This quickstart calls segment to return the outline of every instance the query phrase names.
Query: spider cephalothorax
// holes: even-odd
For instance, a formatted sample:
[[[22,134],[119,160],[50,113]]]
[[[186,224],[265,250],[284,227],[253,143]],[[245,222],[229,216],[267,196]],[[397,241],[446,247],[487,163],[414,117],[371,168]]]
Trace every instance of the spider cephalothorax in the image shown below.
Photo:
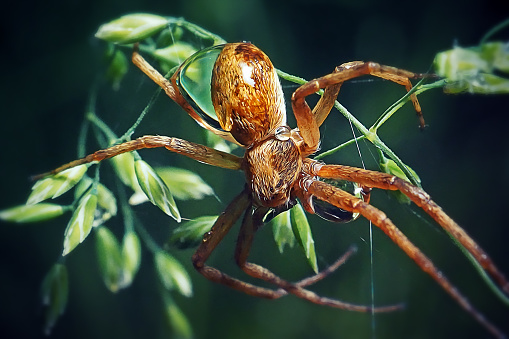
[[[290,192],[301,170],[302,164],[302,159],[298,147],[292,138],[273,135],[247,149],[244,158],[245,170],[247,182],[251,184],[251,189],[254,200],[257,204],[268,207],[276,207],[287,204],[290,197]]]

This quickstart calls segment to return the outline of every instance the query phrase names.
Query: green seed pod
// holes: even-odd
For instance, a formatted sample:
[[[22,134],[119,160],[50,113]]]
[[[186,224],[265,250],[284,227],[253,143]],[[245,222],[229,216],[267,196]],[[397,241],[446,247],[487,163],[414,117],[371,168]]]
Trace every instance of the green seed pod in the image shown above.
[[[401,168],[392,160],[387,158],[380,153],[381,158],[379,163],[382,171],[383,172],[393,175],[409,182],[410,181]],[[410,204],[411,200],[405,195],[399,191],[389,191],[389,193],[396,197],[397,200],[401,203]],[[413,169],[408,166],[406,166],[409,171],[413,174],[414,178],[416,178],[420,185],[420,179],[417,174]]]
[[[445,87],[445,92],[456,93],[466,91],[470,93],[487,94],[496,94],[509,93],[509,78],[500,75],[509,73],[509,51],[506,44],[501,42],[491,42],[482,45],[468,48],[464,48],[457,46],[452,49],[437,54],[434,61],[435,71],[439,76],[446,78],[449,81]]]
[[[124,44],[138,42],[155,34],[161,30],[168,24],[168,20],[165,18],[160,16],[149,14],[138,13],[123,16],[118,19],[109,22],[100,26],[95,36],[100,39],[115,43]]]
[[[215,222],[219,216],[202,216],[183,223],[173,231],[172,235],[170,238],[169,243],[176,246],[181,249],[190,248],[199,245],[202,240],[204,234],[210,230]]]
[[[140,241],[137,235],[134,231],[128,231],[124,236],[122,244],[123,271],[123,287],[129,286],[132,282],[138,271],[141,261],[141,248]]]
[[[163,291],[162,295],[165,307],[165,314],[172,328],[175,338],[189,339],[193,338],[193,333],[191,325],[189,321],[181,309],[180,309],[167,291]]]
[[[293,232],[297,241],[301,246],[308,261],[308,262],[315,273],[318,273],[317,259],[315,250],[314,241],[309,223],[307,217],[303,208],[300,204],[296,204],[290,211],[291,223]]]
[[[179,222],[181,219],[180,215],[172,195],[169,189],[161,178],[157,174],[154,169],[143,160],[137,160],[135,163],[135,170],[139,185],[150,201],[157,206],[167,214]]]
[[[184,296],[189,297],[193,295],[191,280],[186,270],[179,261],[165,251],[159,250],[154,254],[155,266],[162,283],[167,290],[176,290]]]
[[[74,212],[69,222],[65,231],[64,238],[63,251],[62,255],[64,256],[71,252],[77,245],[84,241],[90,232],[94,219],[94,215],[97,205],[97,195],[88,192],[81,200],[78,206]]]
[[[183,42],[177,42],[167,47],[154,50],[154,56],[158,58],[158,60],[169,64],[169,66],[176,66],[181,64],[185,60],[197,51],[193,46],[187,43]]]
[[[174,197],[179,200],[202,199],[206,196],[213,195],[214,191],[200,176],[193,172],[185,169],[173,167],[160,167],[154,169],[168,187],[171,187],[171,191]]]
[[[291,249],[294,246],[296,239],[294,234],[292,230],[292,226],[291,222],[290,211],[286,211],[279,214],[273,218],[270,222],[272,226],[274,239],[279,249],[280,253],[283,253],[285,245],[288,245]]]
[[[66,265],[56,263],[46,275],[41,286],[41,295],[42,303],[45,307],[44,331],[46,335],[49,335],[58,318],[65,310],[68,299],[68,277]]]
[[[39,222],[52,219],[57,217],[63,214],[69,208],[61,205],[46,203],[40,203],[33,205],[21,205],[17,206],[4,210],[0,211],[0,220],[19,223],[26,223]]]
[[[99,267],[103,280],[107,288],[114,293],[123,287],[122,285],[123,277],[123,260],[119,243],[111,231],[105,227],[101,226],[97,228],[96,237],[96,250]]]
[[[135,172],[134,165],[134,157],[131,152],[127,152],[116,156],[111,159],[114,168],[116,173],[119,178],[125,185],[129,187],[135,191],[141,190],[138,183]]]
[[[32,188],[32,191],[27,201],[27,205],[33,205],[49,198],[53,199],[65,193],[77,184],[81,180],[87,169],[87,165],[80,165],[42,179],[36,182]]]

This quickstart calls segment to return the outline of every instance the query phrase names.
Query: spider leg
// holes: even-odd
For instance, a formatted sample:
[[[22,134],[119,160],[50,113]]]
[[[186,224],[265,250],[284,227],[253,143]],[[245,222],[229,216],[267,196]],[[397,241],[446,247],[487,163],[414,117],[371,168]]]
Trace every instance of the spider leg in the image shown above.
[[[181,94],[177,85],[176,80],[180,72],[180,68],[176,71],[170,80],[167,79],[148,63],[138,52],[138,46],[135,45],[132,56],[132,62],[153,81],[163,89],[167,95],[169,97],[184,109],[198,124],[217,135],[231,142],[238,144],[238,142],[232,137],[230,133],[215,128],[208,124],[193,108]]]
[[[371,75],[392,81],[405,87],[407,91],[411,90],[412,85],[409,79],[425,76],[404,70],[371,62],[354,61],[340,65],[332,73],[310,81],[299,87],[292,95],[292,106],[300,132],[304,139],[308,147],[312,149],[318,146],[320,135],[318,129],[328,115],[333,105],[341,86],[346,81],[364,75]],[[325,88],[324,94],[312,112],[305,100],[307,96],[317,92],[320,88]],[[411,97],[415,110],[419,118],[421,129],[425,127],[425,123],[422,114],[420,105],[416,96],[412,93]]]
[[[82,158],[63,165],[49,172],[34,176],[33,179],[36,180],[46,176],[55,174],[67,169],[83,164],[94,162],[98,162],[115,156],[124,153],[147,148],[156,148],[163,147],[169,150],[189,157],[195,160],[215,166],[224,168],[237,170],[241,168],[242,159],[234,155],[181,139],[172,137],[147,135],[136,139],[101,150],[97,151]]]
[[[344,191],[323,182],[314,180],[307,180],[304,184],[307,192],[317,198],[328,202],[338,207],[355,213],[359,213],[378,227],[410,257],[422,270],[426,272],[460,305],[477,321],[498,338],[505,338],[504,334],[484,317],[451,283],[426,255],[407,238],[392,222],[383,212]],[[389,175],[387,179],[382,173],[352,168],[342,169],[347,166],[325,165],[317,172],[321,176],[339,178],[355,181],[373,187],[389,189],[396,189],[399,184],[382,184],[374,179],[370,179],[369,176],[379,174],[389,182],[399,181],[400,179]],[[409,194],[410,199],[424,201],[434,207],[423,208],[444,227],[442,218],[449,219],[424,191],[415,187],[418,191]],[[463,230],[451,220],[445,223],[452,222],[462,235]],[[408,189],[401,190],[407,195]]]
[[[236,261],[239,267],[245,272],[252,277],[266,281],[298,297],[316,304],[352,311],[363,312],[387,312],[400,309],[401,305],[386,306],[380,307],[374,307],[353,304],[334,299],[321,296],[313,292],[303,288],[320,280],[336,270],[354,251],[351,249],[333,264],[325,270],[318,274],[302,280],[296,283],[289,282],[281,278],[266,268],[256,264],[247,261],[250,249],[256,232],[262,224],[262,219],[266,212],[266,208],[258,208],[253,214],[250,209],[246,210],[238,239],[235,254]]]
[[[332,108],[333,107],[342,85],[342,82],[325,87],[323,94],[313,109],[312,112],[315,117],[318,127],[321,126],[329,114]]]
[[[255,231],[261,226],[261,216],[265,213],[255,212],[255,222],[253,222],[250,192],[246,189],[235,198],[218,218],[210,231],[204,235],[202,242],[192,257],[193,265],[198,272],[211,281],[222,284],[252,296],[270,299],[277,299],[290,293],[314,303],[354,311],[367,312],[371,311],[380,312],[394,311],[401,308],[399,305],[373,308],[368,306],[355,305],[319,296],[315,293],[303,288],[324,278],[333,272],[356,251],[352,248],[328,268],[314,276],[302,280],[296,283],[290,283],[280,278],[266,268],[247,262]],[[239,218],[245,210],[244,217],[235,252],[235,257],[238,265],[248,274],[254,277],[271,283],[279,288],[275,290],[254,285],[232,277],[215,268],[205,265],[205,263],[217,246]]]
[[[443,228],[459,242],[494,279],[505,292],[509,294],[509,282],[496,266],[488,255],[470,236],[435,203],[425,191],[398,177],[388,174],[340,165],[324,165],[315,173],[319,176],[325,178],[334,178],[347,180],[371,187],[387,190],[399,190],[409,198],[429,215]]]
[[[210,231],[205,234],[200,245],[192,257],[193,264],[196,270],[208,279],[214,282],[219,283],[253,296],[271,299],[275,299],[283,296],[288,293],[283,289],[274,290],[257,286],[234,278],[216,269],[205,264],[210,255],[246,209],[250,209],[251,204],[250,193],[246,189],[232,201],[218,218]]]

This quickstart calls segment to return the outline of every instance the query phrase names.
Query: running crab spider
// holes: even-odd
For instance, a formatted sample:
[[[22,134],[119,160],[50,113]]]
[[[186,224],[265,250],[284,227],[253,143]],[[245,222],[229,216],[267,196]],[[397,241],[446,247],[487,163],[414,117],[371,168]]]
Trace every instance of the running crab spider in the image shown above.
[[[201,243],[192,258],[194,268],[210,280],[254,296],[273,299],[292,294],[314,303],[354,311],[371,311],[371,307],[352,304],[320,296],[306,288],[336,270],[352,251],[346,254],[327,269],[316,275],[295,283],[286,281],[267,269],[247,260],[255,233],[269,217],[291,208],[299,200],[307,212],[319,214],[330,219],[344,218],[344,213],[358,213],[378,227],[427,273],[459,304],[495,336],[502,337],[502,333],[476,310],[435,266],[392,222],[383,212],[369,204],[370,189],[399,190],[428,214],[463,246],[505,292],[509,293],[509,283],[484,251],[421,189],[393,175],[340,165],[329,165],[307,158],[319,149],[320,134],[319,128],[329,114],[343,82],[364,75],[372,75],[386,79],[411,89],[410,79],[421,76],[407,71],[370,62],[352,62],[341,65],[332,73],[304,84],[293,93],[292,106],[298,128],[292,129],[287,126],[283,94],[276,72],[267,56],[251,43],[234,43],[212,47],[196,54],[183,63],[168,81],[135,50],[132,57],[133,63],[156,83],[200,125],[216,134],[245,148],[244,156],[240,157],[177,138],[162,136],[146,136],[101,150],[60,167],[44,175],[54,174],[80,164],[101,161],[123,153],[141,149],[162,147],[210,165],[245,172],[247,185],[218,218],[211,230],[205,234]],[[206,265],[206,261],[226,234],[242,216],[242,223],[235,252],[235,259],[239,267],[249,275],[273,284],[275,289],[261,287],[233,278],[214,268]],[[211,93],[216,118],[202,112],[201,103],[187,91],[185,75],[191,64],[202,59],[212,59]],[[364,198],[358,198],[318,178],[346,180],[360,184]],[[323,88],[325,92],[312,111],[305,98]],[[424,122],[417,98],[412,94],[412,101],[423,128]],[[374,308],[374,312],[394,310],[394,306]],[[316,203],[316,199],[326,203],[326,211]]]

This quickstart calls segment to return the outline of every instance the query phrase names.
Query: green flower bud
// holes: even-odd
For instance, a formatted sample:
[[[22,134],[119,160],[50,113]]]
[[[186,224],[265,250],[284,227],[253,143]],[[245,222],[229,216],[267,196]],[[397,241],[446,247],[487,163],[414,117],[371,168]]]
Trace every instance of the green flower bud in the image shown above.
[[[77,184],[81,180],[87,169],[87,165],[80,165],[61,172],[49,177],[37,181],[32,188],[32,191],[27,201],[27,205],[37,204],[37,203],[50,198],[54,199],[66,192]]]
[[[33,205],[21,205],[17,206],[1,211],[0,212],[0,220],[19,223],[25,223],[38,222],[52,219],[57,217],[63,214],[69,208],[60,205],[48,203],[40,203]]]
[[[98,210],[95,214],[94,219],[94,226],[98,226],[102,224],[109,219],[117,214],[117,206],[116,199],[112,192],[105,186],[99,182],[96,185],[97,192],[97,196]],[[93,184],[93,180],[88,177],[84,177],[76,188],[75,191],[75,197],[77,198],[84,194],[86,190],[90,188]]]
[[[489,65],[487,61],[482,59],[477,51],[459,47],[452,48],[453,49],[443,52],[437,54],[434,61],[437,74],[438,75],[452,81],[458,81],[469,75],[474,75],[480,71],[489,71]]]
[[[65,231],[64,238],[63,251],[62,255],[64,256],[71,252],[77,245],[84,241],[90,232],[93,224],[95,211],[97,206],[97,195],[88,192],[81,200],[78,206],[74,212],[69,222]]]
[[[165,18],[160,16],[149,14],[138,13],[123,16],[118,19],[109,22],[100,26],[95,36],[100,39],[115,43],[125,44],[137,42],[149,37],[155,34],[164,28],[168,24],[168,20]]]
[[[188,320],[185,315],[182,311],[173,300],[168,292],[164,291],[163,294],[163,299],[165,306],[165,313],[174,333],[174,337],[179,338],[185,339],[189,339],[193,338],[192,328]]]
[[[110,81],[114,90],[118,90],[121,82],[128,70],[128,65],[129,63],[125,54],[119,50],[115,49],[110,53],[114,54],[107,56],[111,60],[106,74],[107,79]]]
[[[171,187],[171,191],[174,197],[181,200],[197,199],[202,199],[206,196],[213,195],[214,193],[213,189],[206,183],[203,180],[200,176],[193,172],[185,169],[173,167],[160,167],[154,169],[168,187]]]
[[[141,190],[135,173],[134,164],[134,156],[131,152],[127,152],[116,156],[111,159],[113,165],[118,177],[124,184],[132,189],[136,192]]]
[[[437,54],[434,61],[435,68],[435,72],[448,80],[445,91],[455,93],[466,91],[470,93],[487,94],[494,94],[509,93],[509,79],[494,74],[495,72],[504,73],[509,73],[509,53],[504,43],[498,42],[491,42],[479,46],[467,48],[457,47]]]
[[[154,254],[155,266],[161,281],[167,290],[176,290],[183,295],[187,297],[192,296],[192,284],[188,273],[179,261],[165,251],[160,250]]]
[[[380,159],[380,167],[382,172],[390,174],[398,177],[406,181],[410,182],[409,178],[406,175],[400,167],[392,160],[387,158],[382,154],[380,153],[381,158]],[[411,200],[405,195],[399,191],[389,191],[389,193],[395,196],[397,200],[401,203],[410,204]],[[409,171],[416,179],[419,184],[421,182],[419,177],[413,169],[408,166],[406,166]]]
[[[193,46],[187,43],[183,42],[177,42],[167,47],[158,49],[154,51],[154,55],[161,61],[168,63],[170,65],[175,66],[179,65],[190,56],[197,51]]]
[[[183,223],[173,231],[173,233],[169,241],[169,243],[183,249],[197,246],[201,241],[204,234],[210,230],[217,219],[218,216],[202,216]]]
[[[270,223],[272,226],[274,239],[279,249],[280,253],[283,253],[285,245],[288,245],[291,249],[294,246],[296,239],[294,234],[292,230],[292,226],[291,222],[290,211],[286,211],[279,214],[270,221]]]
[[[140,241],[138,237],[135,232],[131,231],[125,234],[123,239],[122,246],[123,268],[123,287],[130,285],[138,271],[141,261],[141,248]]]
[[[151,202],[180,223],[181,218],[173,197],[169,189],[161,178],[157,174],[154,169],[143,160],[137,160],[135,163],[135,170],[138,181],[141,188]]]
[[[239,147],[236,144],[229,142],[219,136],[208,130],[204,129],[203,132],[205,137],[206,143],[206,145],[217,150],[225,152],[230,153],[235,149]]]
[[[44,324],[44,331],[46,335],[49,335],[58,318],[65,310],[68,299],[68,277],[65,265],[61,264],[55,264],[46,275],[41,286],[41,297],[43,305],[46,306]]]
[[[297,241],[301,246],[308,261],[308,262],[315,273],[318,273],[318,268],[313,236],[312,235],[311,229],[304,210],[300,204],[296,204],[290,211],[291,223],[293,232]]]
[[[97,228],[96,237],[96,250],[99,267],[103,280],[107,288],[114,293],[123,287],[123,260],[119,243],[111,231],[107,228],[102,226]]]

